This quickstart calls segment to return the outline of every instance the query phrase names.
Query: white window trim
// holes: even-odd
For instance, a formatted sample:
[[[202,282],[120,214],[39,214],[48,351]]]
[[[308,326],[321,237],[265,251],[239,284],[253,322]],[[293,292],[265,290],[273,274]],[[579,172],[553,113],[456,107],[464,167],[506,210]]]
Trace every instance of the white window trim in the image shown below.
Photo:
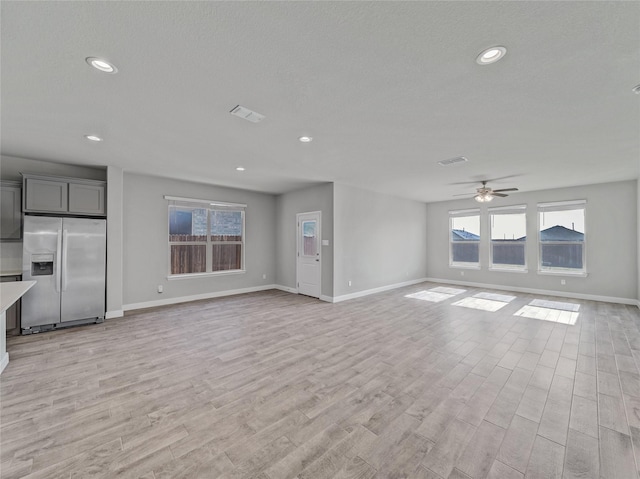
[[[537,232],[537,245],[538,267],[537,274],[542,275],[560,276],[581,277],[588,277],[586,249],[587,250],[587,200],[573,200],[567,201],[544,203],[538,203],[536,212]],[[540,213],[545,212],[575,210],[582,209],[584,217],[584,240],[582,243],[582,270],[574,269],[554,267],[542,267],[542,242],[540,238],[541,229],[540,218]],[[562,244],[575,244],[580,242],[545,242],[545,244],[551,244],[555,243]]]
[[[488,271],[494,272],[513,273],[527,273],[529,272],[528,268],[520,266],[517,266],[512,268],[507,265],[503,267],[499,267],[495,265],[493,266],[488,268]]]
[[[524,247],[524,265],[512,265],[497,263],[493,263],[493,249],[492,228],[492,224],[491,222],[493,214],[499,214],[503,215],[510,214],[525,214],[525,231],[526,233],[527,213],[526,215],[527,204],[521,205],[505,206],[488,208],[487,212],[489,247],[489,271],[526,273],[528,272],[527,253],[527,245],[528,241],[526,239],[521,243]]]
[[[478,207],[473,209],[457,210],[449,211],[448,245],[449,251],[449,268],[479,270],[481,269],[480,256],[482,237],[480,237],[480,241],[460,241],[455,243],[462,244],[469,243],[478,244],[478,263],[456,262],[453,261],[453,242],[451,238],[452,224],[452,219],[458,217],[478,216],[480,224],[481,222],[481,211]]]
[[[233,274],[241,274],[246,272],[245,256],[246,220],[245,221],[246,208],[245,204],[232,203],[209,200],[177,197],[165,195],[163,199],[168,200],[167,211],[167,233],[166,238],[170,238],[170,216],[169,212],[171,207],[198,208],[207,209],[206,241],[188,241],[176,242],[168,241],[167,256],[167,279],[171,280],[176,279],[190,279],[202,277],[212,277]],[[205,245],[206,272],[171,274],[171,245]],[[240,211],[242,214],[242,241],[213,241],[211,238],[211,216],[209,212],[213,210],[226,211]],[[241,269],[213,271],[213,246],[218,244],[227,245],[241,245]]]
[[[178,280],[199,278],[203,278],[220,276],[240,274],[245,274],[247,270],[225,270],[221,271],[201,273],[194,273],[182,274],[168,275],[166,280]]]

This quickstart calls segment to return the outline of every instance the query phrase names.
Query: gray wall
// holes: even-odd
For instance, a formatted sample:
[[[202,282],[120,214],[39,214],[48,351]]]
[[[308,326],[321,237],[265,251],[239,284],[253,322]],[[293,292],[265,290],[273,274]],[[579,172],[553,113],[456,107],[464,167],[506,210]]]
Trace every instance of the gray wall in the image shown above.
[[[427,211],[426,204],[420,202],[398,198],[344,185],[336,184],[334,188],[335,245],[334,278],[334,297],[422,278],[426,277]]]
[[[98,168],[60,163],[6,156],[3,155],[0,160],[0,177],[4,180],[23,180],[19,173],[27,173],[58,176],[64,176],[78,178],[100,180],[106,180],[106,168]]]
[[[504,286],[633,299],[638,295],[638,277],[637,180],[629,181],[514,194],[505,199],[492,202],[491,207],[527,204],[527,238],[537,238],[537,203],[586,199],[586,261],[588,277],[541,275],[537,273],[537,241],[527,241],[527,255],[528,273],[488,271],[489,256],[487,205],[481,205],[481,233],[482,239],[480,255],[481,270],[450,268],[448,250],[449,228],[448,211],[478,207],[478,203],[468,199],[427,204],[427,213],[429,237],[427,245],[427,276],[431,278],[463,281]],[[566,285],[561,285],[561,279],[566,279]]]
[[[322,288],[322,296],[333,297],[334,230],[333,193],[334,184],[328,183],[279,195],[276,200],[277,208],[277,262],[276,281],[278,285],[296,289],[296,213],[322,211],[321,227],[322,239],[329,240],[329,246],[322,246],[322,267],[321,274]]]
[[[137,303],[170,299],[202,294],[261,286],[275,283],[276,246],[276,199],[273,195],[154,177],[124,173],[124,306]],[[164,195],[247,204],[246,217],[245,263],[246,273],[221,275],[186,279],[168,280],[168,205]],[[164,294],[157,293],[158,284],[163,284]],[[267,275],[266,279],[262,278],[263,273]]]

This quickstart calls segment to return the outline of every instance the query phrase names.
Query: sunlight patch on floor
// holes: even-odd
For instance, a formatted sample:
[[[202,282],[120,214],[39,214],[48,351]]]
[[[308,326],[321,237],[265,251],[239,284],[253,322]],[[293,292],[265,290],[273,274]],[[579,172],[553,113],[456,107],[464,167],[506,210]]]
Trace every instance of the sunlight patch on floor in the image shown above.
[[[473,298],[478,298],[490,300],[503,302],[508,303],[516,299],[516,296],[507,295],[492,293],[485,292],[481,292],[474,295]]]
[[[551,308],[536,306],[530,304],[525,306],[513,315],[529,318],[560,323],[570,325],[575,325],[579,315],[579,313],[574,311],[569,311]]]
[[[428,290],[433,292],[454,295],[460,294],[465,292],[468,291],[464,289],[445,287],[438,287]]]
[[[493,312],[497,311],[508,304],[508,302],[498,301],[493,300],[474,297],[468,297],[463,299],[452,304],[452,305],[481,310]]]
[[[415,293],[410,294],[405,296],[405,298],[419,299],[420,300],[434,302],[440,302],[454,297],[455,295],[423,290]]]
[[[580,305],[575,303],[562,302],[558,301],[551,301],[539,299],[535,299],[529,303],[531,306],[535,306],[545,308],[560,310],[565,311],[578,312]]]
[[[426,301],[435,302],[440,302],[452,298],[457,295],[467,291],[463,289],[444,287],[437,287],[429,290],[425,290],[410,294],[405,296],[407,298],[418,299]]]

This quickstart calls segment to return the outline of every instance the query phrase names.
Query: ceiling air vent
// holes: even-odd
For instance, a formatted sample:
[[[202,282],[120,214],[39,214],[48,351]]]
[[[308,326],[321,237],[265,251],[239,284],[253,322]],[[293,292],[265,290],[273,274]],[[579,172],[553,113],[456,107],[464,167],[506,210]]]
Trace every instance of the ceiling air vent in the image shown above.
[[[437,163],[442,166],[449,166],[455,164],[461,163],[468,162],[468,158],[461,156],[459,157],[454,158],[438,161]]]
[[[254,123],[258,123],[263,120],[265,116],[240,105],[235,106],[230,112],[232,115],[237,116],[244,119]]]

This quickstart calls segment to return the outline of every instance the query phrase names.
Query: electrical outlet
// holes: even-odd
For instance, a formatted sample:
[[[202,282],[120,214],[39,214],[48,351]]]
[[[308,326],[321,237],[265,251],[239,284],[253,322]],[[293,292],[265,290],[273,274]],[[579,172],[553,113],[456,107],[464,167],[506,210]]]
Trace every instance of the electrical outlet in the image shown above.
[[[351,287],[352,286],[352,282],[350,279],[348,282],[348,286]]]
[[[566,281],[565,279],[561,279],[561,285],[566,285]]]
[[[462,276],[464,276],[465,273],[463,272],[465,271],[461,271],[460,274]]]
[[[163,293],[163,285],[159,284],[157,288],[157,292],[159,293]]]
[[[266,279],[267,277],[266,273],[265,275],[264,273],[262,276],[262,279]]]

